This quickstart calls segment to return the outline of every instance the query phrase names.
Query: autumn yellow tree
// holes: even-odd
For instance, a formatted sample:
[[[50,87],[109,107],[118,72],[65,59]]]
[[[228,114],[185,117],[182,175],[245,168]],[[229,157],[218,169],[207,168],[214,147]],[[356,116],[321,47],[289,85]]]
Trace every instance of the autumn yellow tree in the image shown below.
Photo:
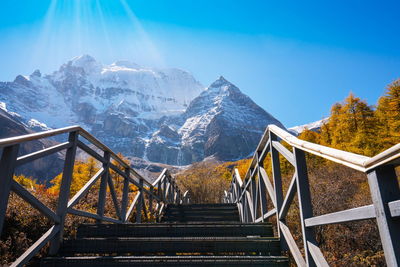
[[[86,162],[75,162],[73,171],[73,175],[71,185],[71,195],[73,195],[80,190],[99,169],[98,164],[94,159],[90,157]],[[48,189],[51,193],[55,194],[59,192],[62,178],[62,172],[49,182],[53,185]]]
[[[387,87],[384,95],[379,99],[377,107],[376,114],[379,124],[379,137],[381,141],[383,148],[387,148],[396,144],[400,142],[400,78],[392,83]]]

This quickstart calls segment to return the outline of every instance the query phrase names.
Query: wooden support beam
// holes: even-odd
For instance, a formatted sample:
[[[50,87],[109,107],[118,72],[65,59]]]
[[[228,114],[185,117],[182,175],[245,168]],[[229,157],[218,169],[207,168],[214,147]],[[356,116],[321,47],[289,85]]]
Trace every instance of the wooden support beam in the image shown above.
[[[305,224],[305,220],[313,217],[312,205],[310,192],[308,175],[305,156],[305,152],[301,150],[294,147],[293,152],[295,159],[295,169],[297,176],[297,189],[298,195],[300,216],[303,238],[303,242],[305,251],[305,255],[307,266],[316,266],[316,263],[311,255],[310,251],[308,248],[309,243],[313,244],[317,247],[317,243],[315,239],[314,232],[313,228],[307,228]]]
[[[126,214],[124,222],[128,221],[129,218],[133,210],[136,205],[141,193],[139,191],[135,196]]]
[[[104,214],[105,203],[106,201],[107,186],[109,174],[110,160],[110,154],[108,151],[104,151],[104,161],[103,166],[104,172],[102,176],[101,177],[100,186],[98,196],[98,200],[97,213],[99,216],[99,218],[102,218]],[[96,222],[101,223],[101,219],[100,219]]]
[[[8,203],[9,195],[11,188],[15,167],[16,162],[19,148],[19,144],[8,146],[3,148],[3,150],[0,161],[0,185],[1,183],[0,190],[0,235],[1,235],[6,213]]]
[[[139,190],[139,195],[140,193],[138,200],[136,210],[136,223],[141,223],[142,212],[143,208],[143,191],[140,187]],[[143,180],[140,180],[140,184],[142,188],[143,186]]]
[[[399,200],[400,198],[400,190],[394,166],[390,165],[382,166],[375,169],[368,173],[368,181],[371,193],[372,200],[374,205],[377,223],[386,261],[388,267],[400,266],[400,221],[397,217],[392,217],[388,203]]]
[[[63,238],[65,218],[67,211],[68,202],[70,194],[70,189],[71,185],[74,166],[79,132],[75,131],[69,133],[69,141],[72,145],[67,150],[65,158],[63,171],[59,194],[58,203],[56,211],[56,215],[60,218],[59,229],[57,233],[54,237],[50,245],[49,254],[54,256],[58,251]]]
[[[25,164],[32,161],[58,152],[62,150],[67,149],[71,146],[71,143],[69,142],[65,142],[60,144],[59,144],[45,149],[28,154],[24,155],[25,156],[18,157],[16,164],[18,166]]]
[[[126,173],[127,177],[128,178],[124,177],[123,191],[122,193],[121,210],[121,218],[123,222],[126,222],[127,207],[128,203],[129,187],[129,182],[130,168],[125,168],[125,175]]]
[[[120,207],[119,206],[117,197],[113,181],[111,175],[108,175],[108,184],[110,192],[114,206],[117,216],[120,220],[122,220]]]
[[[294,157],[292,153],[278,141],[272,141],[272,144],[275,149],[290,163],[294,166]]]
[[[272,166],[272,172],[273,176],[274,188],[275,206],[277,214],[279,215],[283,202],[282,177],[281,179],[281,175],[280,164],[279,154],[278,150],[273,146],[273,142],[278,140],[278,138],[274,133],[270,132],[269,140],[270,139],[271,140],[270,145],[271,156]],[[278,233],[278,236],[281,237],[280,233],[279,220],[279,216],[276,216]],[[284,248],[286,247],[285,241],[282,237],[281,240],[281,247]]]
[[[100,176],[104,174],[105,171],[104,168],[102,168],[98,170],[98,172],[80,189],[69,201],[67,207],[70,208],[77,204],[81,198],[85,196],[86,194],[94,184],[100,177]]]
[[[279,214],[279,219],[283,221],[287,214],[287,213],[294,198],[297,191],[296,176],[296,171],[293,176],[290,184],[288,189],[284,200],[282,206],[281,210]]]
[[[50,209],[39,200],[27,190],[22,186],[14,180],[12,182],[11,189],[19,196],[34,207],[35,208],[44,215],[51,220],[56,223],[60,223],[60,218]]]
[[[30,259],[36,255],[49,241],[50,240],[58,233],[60,229],[60,225],[54,225],[41,237],[33,244],[14,262],[9,266],[11,267],[15,267],[24,266],[28,263]]]
[[[276,203],[275,190],[264,168],[262,167],[260,167],[260,174],[263,181],[266,187],[267,191],[274,206],[275,208],[277,205]]]
[[[311,227],[323,225],[341,223],[345,222],[362,220],[375,218],[375,210],[373,205],[364,206],[350,209],[348,209],[343,211],[335,212],[314,217],[305,219],[305,227]]]
[[[314,243],[308,242],[308,246],[311,256],[313,257],[314,261],[318,267],[329,267],[329,265],[326,260],[318,246],[317,247]]]
[[[306,262],[303,257],[289,229],[283,222],[279,221],[279,227],[283,237],[284,237],[292,255],[298,267],[305,267],[307,266]]]

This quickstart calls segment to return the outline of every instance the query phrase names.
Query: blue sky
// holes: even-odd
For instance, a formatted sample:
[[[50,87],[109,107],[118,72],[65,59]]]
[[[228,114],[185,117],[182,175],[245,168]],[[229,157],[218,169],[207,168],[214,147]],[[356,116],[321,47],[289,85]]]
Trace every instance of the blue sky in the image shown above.
[[[400,77],[400,1],[306,1],[204,0],[200,1],[182,0],[39,0],[1,0],[0,7],[0,80],[13,80],[17,74],[29,74],[37,68],[48,74],[75,55],[90,54],[103,63],[109,63],[121,59],[127,59],[143,65],[162,67],[178,67],[189,71],[206,86],[221,75],[235,84],[258,104],[279,119],[288,127],[317,120],[327,115],[332,104],[343,99],[351,92],[373,104],[383,93],[386,85]]]

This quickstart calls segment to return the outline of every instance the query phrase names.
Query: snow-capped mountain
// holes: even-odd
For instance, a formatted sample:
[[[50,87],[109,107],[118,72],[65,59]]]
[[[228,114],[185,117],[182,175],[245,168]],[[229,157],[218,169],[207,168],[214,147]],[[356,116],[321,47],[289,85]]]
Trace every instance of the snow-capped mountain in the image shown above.
[[[268,113],[258,106],[235,86],[221,77],[205,89],[190,73],[177,69],[158,69],[141,67],[134,63],[125,61],[119,61],[110,65],[104,65],[89,56],[85,55],[73,59],[62,65],[60,69],[48,75],[42,75],[38,70],[28,76],[18,75],[13,82],[0,82],[0,99],[7,107],[7,113],[19,114],[21,122],[35,130],[43,130],[77,124],[81,125],[114,150],[128,156],[142,158],[146,160],[176,165],[186,165],[213,155],[223,160],[232,160],[248,156],[255,148],[266,126],[271,123],[284,127],[281,123]]]
[[[295,127],[288,128],[288,131],[297,136],[298,135],[306,129],[313,131],[318,131],[324,123],[326,123],[329,119],[330,118],[325,118],[320,120],[306,124],[298,126],[293,126]]]
[[[182,113],[191,100],[201,92],[204,87],[187,72],[177,69],[168,69],[160,70],[141,67],[133,63],[122,61],[109,65],[103,65],[87,54],[73,59],[61,66],[59,70],[49,75],[44,76],[37,70],[29,76],[18,75],[12,83],[0,83],[1,96],[0,101],[5,102],[10,109],[27,119],[33,118],[54,128],[78,123],[87,126],[98,123],[102,123],[106,114],[122,114],[127,118],[159,118],[164,115],[168,115]]]
[[[190,104],[185,113],[177,117],[172,117],[164,121],[160,129],[153,134],[146,149],[148,159],[152,161],[158,161],[181,165],[189,164],[213,155],[222,160],[233,160],[246,157],[254,151],[267,125],[274,124],[284,128],[280,122],[253,102],[249,97],[245,95],[234,85],[221,76],[197,97]]]

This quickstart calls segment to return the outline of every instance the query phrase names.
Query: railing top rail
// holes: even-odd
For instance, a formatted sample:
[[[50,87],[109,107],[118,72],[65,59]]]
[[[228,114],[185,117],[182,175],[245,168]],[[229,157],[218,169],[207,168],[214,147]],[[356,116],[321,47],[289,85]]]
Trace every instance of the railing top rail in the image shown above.
[[[39,139],[46,138],[65,133],[67,133],[79,130],[83,130],[80,126],[76,125],[75,126],[71,126],[47,131],[29,134],[1,139],[0,140],[0,148],[6,146],[8,146],[20,143],[25,142],[31,141]]]
[[[366,172],[371,169],[400,157],[400,143],[373,157],[369,157],[324,146],[302,140],[301,140],[284,130],[275,125],[270,124],[267,128],[257,148],[258,153],[262,151],[269,138],[269,132],[273,133],[287,143],[292,146],[307,152],[338,163],[363,172]],[[256,155],[254,155],[251,166],[255,166],[256,162]]]
[[[71,126],[58,129],[50,130],[42,132],[35,133],[12,137],[8,138],[0,139],[0,148],[7,146],[14,145],[20,143],[32,141],[36,140],[50,137],[66,133],[74,132],[75,131],[79,131],[79,134],[101,150],[109,152],[112,159],[119,163],[122,167],[130,169],[130,173],[137,178],[143,180],[146,185],[151,186],[152,184],[138,173],[130,166],[126,163],[114,152],[107,146],[100,141],[84,129],[78,125],[74,125],[76,126]]]

